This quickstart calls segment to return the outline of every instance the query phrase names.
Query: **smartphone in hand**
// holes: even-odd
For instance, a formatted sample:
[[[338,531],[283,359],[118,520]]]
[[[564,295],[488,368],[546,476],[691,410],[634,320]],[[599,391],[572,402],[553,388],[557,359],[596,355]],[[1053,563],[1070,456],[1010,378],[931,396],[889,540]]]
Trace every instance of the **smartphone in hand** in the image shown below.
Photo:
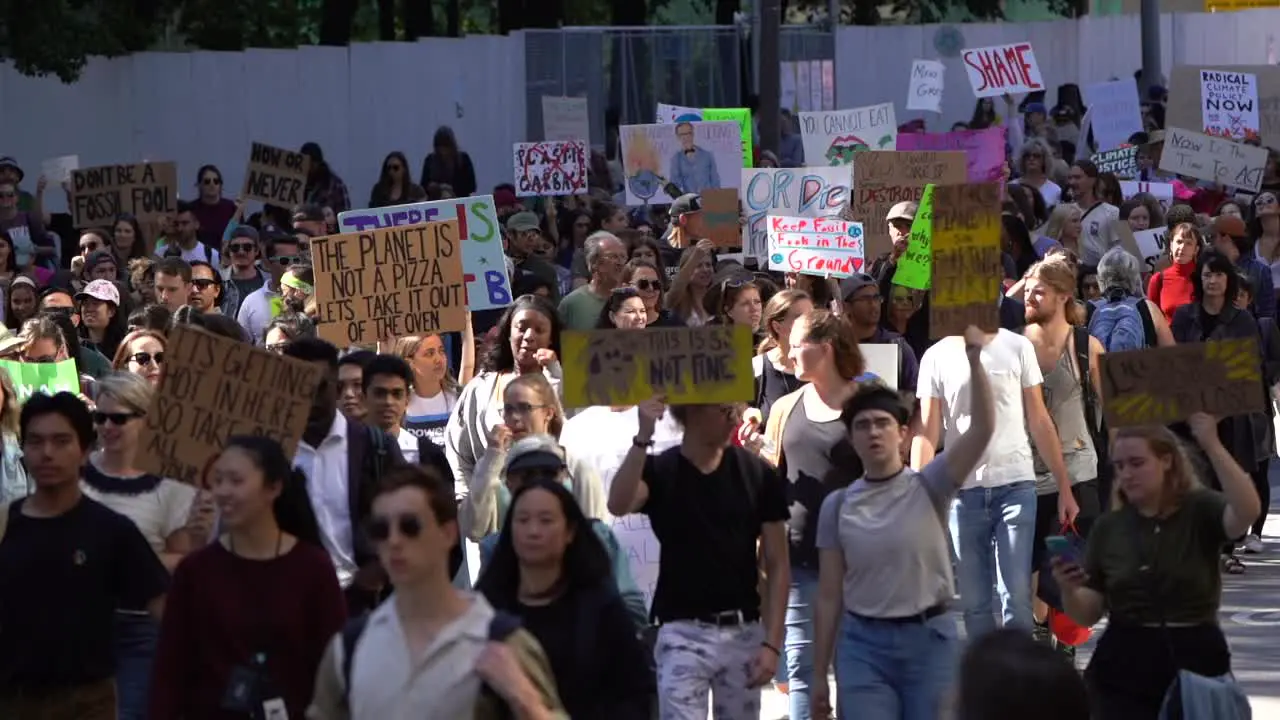
[[[1066,537],[1060,536],[1049,536],[1045,538],[1045,543],[1048,550],[1052,556],[1061,558],[1064,562],[1073,563],[1078,563],[1079,559],[1076,549]]]

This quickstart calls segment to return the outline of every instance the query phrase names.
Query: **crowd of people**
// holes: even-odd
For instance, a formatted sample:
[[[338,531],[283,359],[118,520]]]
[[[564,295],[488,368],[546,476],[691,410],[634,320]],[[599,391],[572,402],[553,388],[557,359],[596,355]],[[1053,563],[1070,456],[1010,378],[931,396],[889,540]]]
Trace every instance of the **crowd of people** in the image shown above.
[[[701,197],[684,193],[667,207],[626,208],[614,202],[618,173],[595,154],[589,195],[521,200],[508,183],[493,188],[515,300],[500,311],[472,313],[464,332],[391,338],[371,348],[339,348],[317,337],[311,240],[337,232],[335,214],[351,208],[349,191],[312,142],[305,204],[253,213],[225,195],[217,166],[199,168],[197,195],[154,229],[129,216],[63,237],[43,208],[44,178],[27,194],[21,167],[0,157],[0,358],[21,363],[75,362],[80,387],[19,402],[13,379],[0,369],[0,717],[47,720],[270,718],[651,718],[759,718],[762,688],[772,683],[788,695],[790,718],[1155,718],[1179,670],[1216,678],[1230,673],[1230,655],[1217,619],[1224,575],[1246,572],[1238,551],[1260,554],[1274,448],[1273,411],[1217,419],[1200,412],[1170,427],[1105,428],[1099,363],[1104,353],[1257,336],[1267,408],[1280,372],[1275,286],[1280,282],[1280,176],[1273,150],[1261,191],[1250,196],[1182,177],[1171,208],[1146,193],[1122,198],[1118,181],[1089,162],[1078,97],[1066,97],[1050,114],[1039,101],[999,114],[983,99],[967,127],[1006,126],[1012,139],[1003,191],[1001,329],[937,338],[930,328],[930,294],[893,283],[919,207],[899,202],[883,219],[894,248],[844,279],[772,271],[728,258],[690,229]],[[265,437],[229,437],[200,488],[143,472],[141,432],[163,377],[171,329],[186,324],[317,366],[323,376],[295,457]],[[745,325],[756,338],[754,397],[746,403],[563,407],[562,332]],[[368,207],[475,194],[475,169],[444,127],[414,184],[404,153],[388,154]],[[644,584],[613,523],[643,515],[660,545],[656,585]],[[1152,269],[1120,246],[1113,220],[1137,230],[1168,225],[1168,266]],[[868,370],[867,345],[893,347],[895,384]],[[1081,678],[1073,653],[1105,614],[1108,623]],[[1134,145],[1157,139],[1163,114],[1158,98],[1143,106],[1149,129]],[[964,654],[952,609],[963,615]]]

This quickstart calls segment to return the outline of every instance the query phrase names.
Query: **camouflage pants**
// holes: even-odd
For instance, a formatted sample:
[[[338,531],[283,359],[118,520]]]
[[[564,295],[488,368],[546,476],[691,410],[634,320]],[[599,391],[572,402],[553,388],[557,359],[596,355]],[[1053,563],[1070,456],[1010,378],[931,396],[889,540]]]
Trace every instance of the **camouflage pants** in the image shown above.
[[[660,626],[655,649],[660,720],[706,720],[709,691],[711,695],[712,716],[717,720],[760,720],[761,689],[748,687],[751,664],[758,655],[764,636],[760,623],[722,627],[691,621],[676,621]]]

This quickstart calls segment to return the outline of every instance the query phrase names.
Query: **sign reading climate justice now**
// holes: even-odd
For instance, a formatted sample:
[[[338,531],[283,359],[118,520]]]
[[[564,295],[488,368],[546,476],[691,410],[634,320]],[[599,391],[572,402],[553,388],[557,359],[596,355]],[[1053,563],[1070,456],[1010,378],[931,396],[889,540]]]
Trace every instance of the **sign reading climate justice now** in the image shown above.
[[[242,195],[246,199],[289,208],[302,204],[304,199],[304,191],[309,170],[310,159],[302,153],[253,142]]]
[[[139,461],[140,470],[202,487],[206,472],[232,435],[267,436],[280,442],[287,457],[293,457],[304,430],[311,405],[323,376],[319,366],[279,355],[243,342],[225,338],[188,325],[177,325],[170,333],[164,376],[141,429]]]
[[[341,347],[372,343],[395,336],[432,334],[465,329],[467,311],[458,219],[316,238],[311,246],[315,275],[315,298],[318,308],[317,329],[321,337]]]

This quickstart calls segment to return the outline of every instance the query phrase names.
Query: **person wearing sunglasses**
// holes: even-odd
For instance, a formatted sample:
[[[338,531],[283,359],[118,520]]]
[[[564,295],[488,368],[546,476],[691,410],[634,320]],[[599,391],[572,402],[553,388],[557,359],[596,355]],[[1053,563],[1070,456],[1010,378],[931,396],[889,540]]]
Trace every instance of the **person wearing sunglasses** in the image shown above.
[[[225,229],[237,215],[238,209],[236,202],[223,196],[224,186],[223,178],[219,168],[213,165],[204,165],[198,171],[196,181],[198,199],[189,206],[198,224],[198,239],[206,248],[217,248],[221,246]]]
[[[195,487],[147,473],[139,469],[137,461],[141,432],[155,389],[140,376],[116,371],[100,381],[93,418],[99,446],[89,457],[83,471],[82,488],[85,494],[133,522],[167,570],[172,571],[195,544],[186,530],[196,497]],[[159,624],[141,607],[121,607],[116,610],[115,633],[116,679],[120,718],[145,718]]]
[[[260,238],[258,230],[249,225],[240,225],[233,230],[223,246],[225,256],[229,259],[229,265],[221,270],[223,285],[221,308],[223,314],[233,318],[237,317],[243,300],[256,291],[265,286],[269,277],[268,273],[258,264],[260,256]]]
[[[388,154],[383,162],[379,178],[372,189],[367,208],[377,208],[422,201],[426,199],[426,193],[421,186],[413,183],[408,173],[406,156],[401,151],[395,151]]]
[[[49,315],[42,313],[24,323],[20,333],[24,343],[20,358],[22,362],[42,364],[61,362],[69,357],[66,339],[62,329]]]
[[[122,340],[113,358],[112,368],[117,371],[126,371],[141,376],[154,386],[158,386],[161,378],[167,340],[160,331],[143,329],[131,332]]]
[[[277,229],[268,231],[263,242],[264,259],[261,264],[267,275],[263,285],[246,296],[240,305],[236,319],[258,343],[262,343],[268,324],[286,309],[280,289],[285,272],[292,266],[300,262],[300,245],[296,236]]]
[[[220,313],[223,290],[223,281],[217,269],[204,261],[193,261],[191,265],[192,279],[188,305],[202,313]]]
[[[661,271],[655,263],[634,257],[623,269],[622,282],[636,291],[644,306],[645,318],[644,327],[677,327],[682,325],[670,312],[662,309],[663,284]]]
[[[175,571],[162,622],[151,690],[150,718],[304,717],[327,641],[343,627],[347,613],[330,558],[322,546],[316,518],[307,500],[304,479],[276,440],[258,436],[232,436],[209,470],[209,485],[219,513],[220,535],[215,542],[189,555]]]

